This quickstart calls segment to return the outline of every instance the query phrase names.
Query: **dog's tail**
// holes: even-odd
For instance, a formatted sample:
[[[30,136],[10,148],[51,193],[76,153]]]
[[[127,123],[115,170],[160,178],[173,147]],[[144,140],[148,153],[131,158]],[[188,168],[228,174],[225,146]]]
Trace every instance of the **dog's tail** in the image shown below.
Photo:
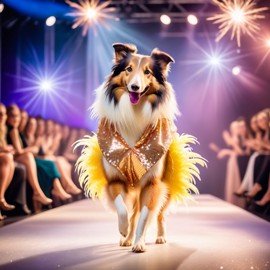
[[[107,184],[107,181],[103,170],[102,161],[102,153],[100,149],[96,135],[91,136],[86,136],[74,143],[74,149],[79,148],[77,147],[83,146],[81,154],[76,163],[76,170],[79,175],[79,181],[81,186],[84,190],[86,196],[93,198],[100,198],[104,195],[104,191]]]
[[[206,160],[202,156],[197,153],[193,152],[189,144],[194,144],[198,143],[195,137],[185,134],[181,135],[177,134],[174,139],[169,149],[168,154],[165,174],[164,181],[168,186],[171,197],[175,202],[181,202],[185,203],[186,199],[192,199],[191,195],[192,191],[196,194],[200,193],[199,192],[196,186],[196,178],[200,180],[200,172],[197,165],[206,166]]]

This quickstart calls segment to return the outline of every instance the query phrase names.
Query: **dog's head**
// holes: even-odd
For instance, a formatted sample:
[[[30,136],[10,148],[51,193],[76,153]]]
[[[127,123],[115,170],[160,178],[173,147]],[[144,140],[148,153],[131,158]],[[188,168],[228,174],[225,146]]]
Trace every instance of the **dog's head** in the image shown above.
[[[173,58],[169,55],[156,49],[152,50],[152,55],[148,56],[137,54],[137,50],[136,46],[129,44],[113,44],[115,52],[114,61],[115,64],[112,70],[112,73],[108,80],[106,92],[110,101],[114,101],[116,106],[123,94],[128,94],[131,104],[135,106],[139,103],[147,101],[151,103],[154,108],[166,97],[166,91],[169,91],[166,86],[166,79],[168,74],[170,62],[174,62]]]

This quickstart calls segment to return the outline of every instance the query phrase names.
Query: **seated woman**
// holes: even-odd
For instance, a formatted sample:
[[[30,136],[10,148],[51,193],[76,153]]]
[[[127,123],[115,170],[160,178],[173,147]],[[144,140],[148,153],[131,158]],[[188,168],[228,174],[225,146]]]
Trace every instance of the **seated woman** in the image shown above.
[[[254,171],[255,163],[257,158],[260,154],[261,149],[262,133],[261,129],[259,127],[257,119],[257,114],[255,114],[255,115],[251,117],[250,123],[251,131],[251,136],[247,142],[248,147],[250,148],[253,153],[251,155],[249,159],[242,183],[238,189],[234,194],[238,196],[244,196],[246,192],[249,192],[252,188],[254,181]]]
[[[6,130],[5,124],[6,122],[6,109],[4,105],[0,103],[0,210],[3,210],[8,211],[12,210],[16,207],[13,205],[8,204],[5,199],[5,193],[12,179],[14,172],[14,166],[13,157],[12,153],[13,149],[12,147],[7,145],[5,140]],[[0,216],[0,219],[2,219],[2,216]]]
[[[258,204],[263,205],[270,201],[270,192],[268,192],[269,184],[270,162],[270,115],[268,110],[264,110],[258,114],[257,119],[259,128],[263,131],[262,138],[260,142],[260,148],[259,155],[256,159],[254,166],[254,184],[251,190],[247,194],[248,197],[254,198],[260,200]]]
[[[6,197],[8,201],[15,205],[15,210],[10,214],[22,215],[20,214],[27,215],[31,214],[31,210],[28,207],[28,203],[27,191],[28,191],[27,187],[27,183],[26,170],[24,165],[16,162],[14,162],[15,164],[15,168],[14,175],[10,184],[6,191]]]
[[[33,189],[33,198],[34,206],[36,210],[40,208],[40,204],[46,205],[51,203],[53,201],[49,197],[53,195],[60,198],[64,200],[72,197],[64,191],[59,180],[60,176],[53,162],[47,161],[40,159],[34,157],[34,154],[37,154],[39,150],[37,146],[28,146],[23,135],[18,130],[20,122],[20,110],[15,104],[8,107],[7,112],[8,116],[7,121],[8,128],[7,139],[8,143],[12,144],[15,150],[15,159],[16,161],[25,165],[28,179],[30,184]]]
[[[71,166],[67,160],[62,156],[56,156],[54,153],[57,151],[59,144],[61,138],[60,125],[56,125],[55,129],[52,120],[49,120],[50,124],[50,128],[45,132],[45,123],[43,119],[39,117],[38,120],[31,118],[26,127],[25,134],[27,138],[30,145],[36,145],[40,148],[39,156],[44,159],[54,161],[60,173],[61,177],[61,182],[65,190],[69,193],[75,195],[80,194],[82,190],[78,189],[72,180],[71,175]]]
[[[72,145],[80,138],[79,135],[79,130],[75,128],[70,128],[70,132],[69,136],[66,141],[66,147],[63,151],[63,156],[73,165],[75,164],[80,154],[76,148],[75,152]]]
[[[26,191],[26,183],[25,170],[24,166],[17,163],[13,161],[13,156],[14,150],[11,145],[7,145],[6,138],[6,121],[7,117],[6,112],[6,107],[0,103],[0,202],[1,200],[0,207],[4,212],[12,210],[16,207],[7,203],[5,199],[6,198],[20,208],[19,210],[24,214],[30,214],[31,212],[27,206]]]
[[[227,148],[220,149],[219,147],[212,143],[209,146],[213,151],[217,153],[217,158],[222,159],[228,156],[225,180],[225,190],[224,194],[225,200],[231,203],[235,204],[239,206],[243,206],[243,202],[233,196],[233,192],[240,186],[241,181],[239,168],[238,163],[238,156],[244,154],[240,146],[239,141],[240,130],[238,121],[233,121],[230,125],[230,131],[225,130],[222,135],[225,142],[227,146]]]

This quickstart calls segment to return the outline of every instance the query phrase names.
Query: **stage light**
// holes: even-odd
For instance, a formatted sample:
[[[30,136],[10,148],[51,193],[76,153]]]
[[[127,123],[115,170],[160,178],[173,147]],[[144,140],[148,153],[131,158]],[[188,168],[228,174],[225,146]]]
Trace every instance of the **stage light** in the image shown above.
[[[270,47],[270,37],[266,42],[266,45],[269,49]]]
[[[163,13],[160,17],[160,20],[163,24],[168,25],[171,23],[171,19],[168,15],[164,14]]]
[[[209,59],[211,65],[216,66],[220,65],[221,61],[219,57],[215,56],[210,56]]]
[[[53,90],[53,84],[51,80],[44,80],[40,81],[40,90],[45,92],[49,92]]]
[[[89,8],[86,13],[86,15],[90,21],[91,20],[94,19],[97,15],[97,11],[93,8]]]
[[[106,1],[99,4],[100,0],[80,0],[78,4],[69,0],[66,0],[66,3],[70,5],[74,10],[73,12],[66,14],[73,17],[75,17],[74,22],[72,26],[73,30],[79,26],[83,26],[83,30],[82,35],[85,36],[88,30],[91,26],[93,26],[95,31],[95,25],[99,26],[102,21],[103,25],[105,23],[104,19],[115,19],[115,16],[110,13],[115,12],[116,9],[113,7],[108,7],[111,3],[111,1]]]
[[[46,25],[49,26],[49,27],[54,25],[56,21],[56,18],[53,16],[51,16],[47,18],[46,21]]]
[[[2,13],[4,9],[4,4],[2,3],[0,3],[0,13]]]
[[[196,16],[191,14],[189,16],[188,14],[187,21],[192,25],[196,25],[198,22],[198,20]]]
[[[243,10],[239,9],[241,8],[236,8],[238,9],[233,10],[231,14],[232,20],[236,23],[244,23],[245,19],[245,16]]]
[[[256,8],[256,2],[253,0],[230,0],[232,1],[225,0],[221,1],[217,0],[212,0],[214,4],[218,6],[223,13],[215,15],[211,17],[207,18],[207,20],[214,21],[213,24],[220,24],[219,29],[219,33],[216,39],[216,42],[220,41],[227,33],[227,32],[231,30],[231,41],[236,36],[237,44],[240,48],[241,44],[240,39],[242,34],[246,34],[252,37],[260,30],[260,28],[257,22],[257,19],[264,19],[266,15],[261,15],[260,13],[269,9],[265,7]]]
[[[232,74],[236,76],[240,74],[241,70],[241,67],[240,66],[236,66],[232,68]]]

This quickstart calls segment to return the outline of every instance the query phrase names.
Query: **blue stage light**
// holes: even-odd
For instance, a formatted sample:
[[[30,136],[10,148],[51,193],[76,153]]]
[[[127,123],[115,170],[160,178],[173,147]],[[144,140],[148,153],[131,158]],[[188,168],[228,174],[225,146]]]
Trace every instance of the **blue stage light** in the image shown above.
[[[53,91],[53,82],[50,80],[47,79],[40,81],[40,90],[44,91],[45,92]]]

